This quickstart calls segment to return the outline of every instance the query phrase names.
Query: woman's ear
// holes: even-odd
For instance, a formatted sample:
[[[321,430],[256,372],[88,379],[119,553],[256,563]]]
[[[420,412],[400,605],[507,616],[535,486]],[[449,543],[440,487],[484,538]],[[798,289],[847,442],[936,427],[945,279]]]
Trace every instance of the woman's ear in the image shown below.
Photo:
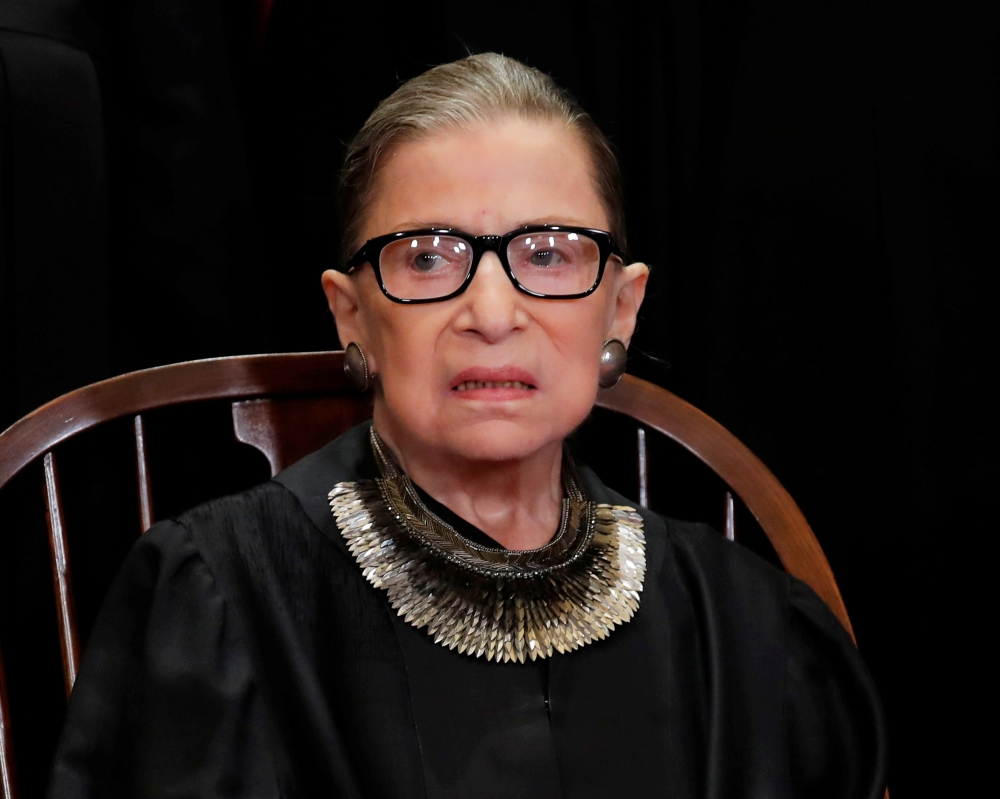
[[[646,264],[637,262],[616,269],[615,296],[611,325],[607,337],[609,339],[617,339],[623,342],[627,347],[636,327],[637,315],[644,298],[649,275],[649,268]]]
[[[342,347],[353,341],[361,344],[364,338],[362,334],[359,307],[358,287],[349,275],[335,270],[327,270],[322,275],[322,283]]]

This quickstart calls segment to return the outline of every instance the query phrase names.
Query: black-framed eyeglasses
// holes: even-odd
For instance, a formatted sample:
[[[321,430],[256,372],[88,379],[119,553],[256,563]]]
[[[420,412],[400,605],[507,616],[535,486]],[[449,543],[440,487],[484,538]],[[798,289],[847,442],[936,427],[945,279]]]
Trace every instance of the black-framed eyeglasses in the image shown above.
[[[599,287],[609,256],[624,257],[608,232],[594,229],[557,225],[538,225],[524,227],[502,235],[474,236],[454,229],[421,229],[388,234],[370,239],[347,263],[347,272],[370,263],[382,291],[388,299],[400,303],[428,303],[451,299],[466,290],[474,277],[482,256],[489,251],[495,252],[509,278],[517,289],[530,296],[547,299],[578,299],[593,293]]]

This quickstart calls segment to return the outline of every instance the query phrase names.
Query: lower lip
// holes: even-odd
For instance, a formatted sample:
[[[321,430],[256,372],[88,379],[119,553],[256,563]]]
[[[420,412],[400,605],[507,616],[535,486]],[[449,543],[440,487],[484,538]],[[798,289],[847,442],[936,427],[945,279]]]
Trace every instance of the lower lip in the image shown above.
[[[458,390],[452,389],[449,393],[456,398],[466,400],[472,400],[496,402],[502,402],[529,399],[537,393],[537,389],[499,388],[478,388],[474,389]]]

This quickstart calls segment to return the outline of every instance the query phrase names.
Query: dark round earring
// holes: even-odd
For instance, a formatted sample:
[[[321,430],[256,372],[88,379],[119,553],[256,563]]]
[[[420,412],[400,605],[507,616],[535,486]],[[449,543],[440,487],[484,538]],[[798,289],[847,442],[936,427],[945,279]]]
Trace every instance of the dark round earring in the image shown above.
[[[602,347],[599,364],[599,387],[604,388],[610,388],[616,385],[625,373],[627,362],[627,351],[625,346],[619,339],[609,339]]]
[[[369,372],[367,360],[359,345],[354,342],[350,342],[345,350],[343,362],[343,370],[348,383],[357,391],[362,393],[368,391],[372,376]]]

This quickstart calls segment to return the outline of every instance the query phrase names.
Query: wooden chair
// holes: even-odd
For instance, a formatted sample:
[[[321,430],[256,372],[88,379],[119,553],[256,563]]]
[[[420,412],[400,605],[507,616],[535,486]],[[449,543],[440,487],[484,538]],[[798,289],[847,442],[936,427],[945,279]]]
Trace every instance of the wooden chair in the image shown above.
[[[41,459],[57,621],[66,694],[72,690],[80,655],[69,554],[55,447],[86,430],[115,419],[132,416],[141,532],[149,528],[154,518],[143,413],[168,406],[220,399],[231,401],[234,437],[258,449],[269,459],[272,475],[371,415],[370,399],[351,392],[342,375],[342,352],[233,357],[188,362],[131,373],[79,389],[50,402],[0,434],[0,489],[29,464]],[[645,505],[648,492],[646,430],[654,430],[678,442],[717,473],[757,519],[787,571],[809,584],[827,603],[850,633],[851,625],[829,564],[800,509],[769,470],[736,438],[711,418],[666,390],[627,375],[616,388],[599,392],[597,406],[631,417],[638,423],[636,438],[640,502]],[[3,799],[12,799],[16,794],[10,715],[2,656],[0,652],[0,785]],[[734,538],[733,495],[726,494],[724,529],[727,537]]]

